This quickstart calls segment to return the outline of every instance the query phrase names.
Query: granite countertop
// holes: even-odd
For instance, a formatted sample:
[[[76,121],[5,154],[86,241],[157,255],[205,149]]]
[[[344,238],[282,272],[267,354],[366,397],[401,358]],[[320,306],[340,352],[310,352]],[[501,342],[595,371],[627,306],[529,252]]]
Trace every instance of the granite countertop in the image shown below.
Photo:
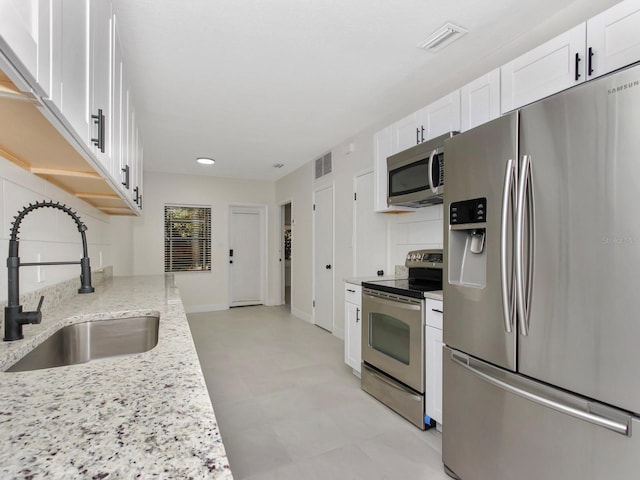
[[[443,299],[443,292],[444,291],[440,290],[439,291],[435,291],[425,292],[425,298],[442,301]]]
[[[24,326],[25,339],[14,342],[0,342],[0,426],[2,442],[0,449],[0,478],[184,478],[233,479],[179,294],[167,275],[133,277],[116,277],[97,287],[93,295],[76,295],[61,305],[43,311],[42,325]],[[159,345],[145,353],[100,360],[78,365],[26,372],[9,373],[4,370],[63,325],[89,320],[132,317],[142,315],[160,315]]]

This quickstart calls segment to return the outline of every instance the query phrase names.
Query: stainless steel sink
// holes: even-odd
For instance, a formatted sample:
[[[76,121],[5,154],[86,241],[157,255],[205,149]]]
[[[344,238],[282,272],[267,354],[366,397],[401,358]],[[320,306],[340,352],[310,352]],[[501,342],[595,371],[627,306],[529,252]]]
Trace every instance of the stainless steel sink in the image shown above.
[[[155,347],[158,341],[159,316],[141,316],[137,317],[90,321],[66,326],[58,330],[50,337],[9,368],[6,372],[15,372],[41,369],[85,363],[93,360],[145,352]]]

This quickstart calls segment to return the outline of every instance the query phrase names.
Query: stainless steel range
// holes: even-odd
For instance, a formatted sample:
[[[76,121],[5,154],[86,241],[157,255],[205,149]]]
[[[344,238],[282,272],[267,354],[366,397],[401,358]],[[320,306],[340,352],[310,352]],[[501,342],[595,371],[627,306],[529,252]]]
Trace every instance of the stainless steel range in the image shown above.
[[[362,337],[362,359],[361,388],[420,428],[424,430],[425,356],[424,336],[425,322],[425,297],[427,292],[442,290],[443,250],[416,250],[408,253],[405,264],[409,269],[408,279],[363,282],[362,305],[363,310]]]

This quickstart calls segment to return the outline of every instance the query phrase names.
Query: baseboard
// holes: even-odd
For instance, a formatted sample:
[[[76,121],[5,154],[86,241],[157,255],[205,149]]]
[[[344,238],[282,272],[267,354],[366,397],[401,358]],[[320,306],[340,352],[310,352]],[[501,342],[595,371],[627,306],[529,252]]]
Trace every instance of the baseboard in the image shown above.
[[[207,305],[201,305],[185,306],[185,313],[201,313],[215,311],[220,311],[229,309],[229,306],[226,304],[211,304]]]
[[[312,319],[312,315],[306,312],[304,312],[300,310],[293,307],[291,307],[291,314],[296,317],[308,323],[313,323]]]

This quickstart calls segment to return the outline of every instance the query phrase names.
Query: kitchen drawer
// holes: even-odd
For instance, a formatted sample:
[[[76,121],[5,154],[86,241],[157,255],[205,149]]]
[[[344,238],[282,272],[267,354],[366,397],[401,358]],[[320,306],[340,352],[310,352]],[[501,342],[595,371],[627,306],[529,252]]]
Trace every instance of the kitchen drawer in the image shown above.
[[[361,306],[361,299],[362,289],[361,285],[357,285],[349,283],[345,283],[345,301],[351,303]]]
[[[426,299],[426,325],[439,329],[443,329],[443,302],[439,300]]]

